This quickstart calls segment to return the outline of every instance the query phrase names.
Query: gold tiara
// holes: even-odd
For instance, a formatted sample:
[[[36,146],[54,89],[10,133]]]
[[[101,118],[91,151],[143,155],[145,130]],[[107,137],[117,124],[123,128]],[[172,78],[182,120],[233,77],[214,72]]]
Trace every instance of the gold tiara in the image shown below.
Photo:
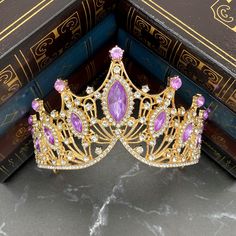
[[[107,76],[101,86],[96,91],[91,87],[86,87],[87,96],[77,96],[71,92],[66,81],[60,80],[56,81],[54,86],[61,96],[61,111],[54,110],[50,113],[46,112],[43,105],[43,101],[36,99],[32,101],[32,107],[38,114],[29,117],[29,124],[32,125],[32,133],[34,144],[36,162],[40,168],[57,169],[78,169],[87,167],[92,165],[99,161],[106,156],[118,140],[122,143],[127,150],[137,159],[149,165],[159,167],[177,167],[189,165],[197,163],[200,157],[201,143],[201,137],[203,129],[203,123],[208,114],[206,110],[200,110],[199,107],[203,106],[205,99],[201,94],[194,95],[191,107],[187,110],[182,107],[177,108],[175,105],[175,91],[181,87],[182,83],[181,79],[177,76],[169,78],[167,88],[159,94],[148,94],[150,88],[146,85],[139,89],[130,80],[125,70],[122,60],[124,51],[117,46],[110,50],[111,62]]]

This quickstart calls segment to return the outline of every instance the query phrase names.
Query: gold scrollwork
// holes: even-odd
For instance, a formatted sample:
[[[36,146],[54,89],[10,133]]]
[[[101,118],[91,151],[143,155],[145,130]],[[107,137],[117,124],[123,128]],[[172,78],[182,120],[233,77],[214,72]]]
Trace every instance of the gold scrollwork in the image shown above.
[[[15,136],[13,143],[17,144],[22,142],[23,139],[29,135],[29,126],[27,124],[23,124],[23,126],[18,129]]]
[[[229,98],[228,97],[227,103],[235,112],[236,110],[236,90],[234,90],[233,93],[232,92]]]
[[[22,87],[22,84],[12,65],[9,65],[0,71],[0,83],[2,90],[1,88],[0,104],[1,104],[6,101],[6,100],[18,90]],[[3,89],[4,91],[4,92],[2,91]]]
[[[189,52],[185,49],[183,49],[180,55],[179,59],[177,63],[177,68],[181,71],[185,73],[183,74],[189,75],[194,79],[194,73],[193,72],[194,68],[202,73],[199,73],[206,78],[208,78],[207,79],[204,84],[209,90],[210,91],[215,92],[213,91],[218,90],[220,82],[222,81],[223,77],[207,65],[194,56]],[[197,75],[197,70],[196,73]],[[190,75],[191,72],[192,74]],[[195,78],[198,79],[200,78]]]
[[[206,85],[210,91],[218,91],[220,82],[222,81],[223,77],[219,74],[207,66],[205,64],[202,69],[202,72],[207,76],[208,80],[208,81]]]
[[[236,9],[231,9],[235,6],[229,5],[234,3],[233,2],[232,0],[217,0],[211,7],[212,10],[214,15],[214,19],[215,19],[223,24],[229,28],[233,31],[236,32],[235,14],[236,10]]]
[[[137,15],[135,18],[133,32],[136,35],[143,41],[144,41],[146,45],[154,50],[160,55],[165,58],[167,58],[167,54],[169,50],[172,40],[168,37],[162,32],[156,28],[154,27],[142,18],[141,17]],[[150,37],[145,36],[147,35],[142,35],[144,34],[144,32],[148,33]]]
[[[81,25],[79,16],[78,12],[74,12],[72,15],[55,28],[38,42],[30,48],[32,54],[38,66],[39,70],[43,68],[49,64],[56,58],[63,53],[65,49],[71,46],[73,42],[81,36]],[[66,38],[67,43],[65,45],[64,39]],[[63,43],[59,42],[63,39]]]

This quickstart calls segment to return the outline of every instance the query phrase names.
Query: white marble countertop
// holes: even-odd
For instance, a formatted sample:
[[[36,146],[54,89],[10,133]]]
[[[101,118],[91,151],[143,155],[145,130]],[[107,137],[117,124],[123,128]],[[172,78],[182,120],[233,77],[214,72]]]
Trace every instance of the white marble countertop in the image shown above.
[[[199,164],[181,169],[162,169],[146,166],[128,154],[121,144],[118,143],[112,151],[105,159],[96,165],[87,169],[76,171],[65,171],[55,175],[51,171],[38,169],[32,159],[25,165],[5,184],[0,186],[0,236],[82,236],[86,235],[119,236],[207,236],[230,236],[236,235],[236,182],[212,161],[203,156]]]

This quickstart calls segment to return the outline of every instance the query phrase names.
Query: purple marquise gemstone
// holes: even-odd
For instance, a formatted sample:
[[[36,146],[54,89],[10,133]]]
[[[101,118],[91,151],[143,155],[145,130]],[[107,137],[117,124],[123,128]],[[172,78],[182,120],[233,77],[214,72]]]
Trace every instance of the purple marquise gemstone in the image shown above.
[[[55,141],[54,142],[54,137],[51,130],[47,127],[44,127],[44,132],[49,143],[53,145],[54,145]]]
[[[180,77],[179,76],[175,76],[171,78],[170,79],[170,85],[173,89],[178,90],[182,85],[182,81]]]
[[[205,101],[204,95],[203,97],[202,95],[198,97],[197,100],[197,106],[200,107],[204,105]]]
[[[39,139],[37,137],[35,140],[35,146],[38,152],[40,152],[40,148]]]
[[[70,117],[72,125],[75,130],[80,133],[82,132],[82,122],[81,120],[75,113],[71,113],[71,117]]]
[[[163,110],[161,113],[159,113],[154,122],[154,129],[156,132],[160,130],[163,126],[166,120],[166,114]]]
[[[189,123],[186,127],[183,133],[182,139],[184,143],[185,142],[189,139],[190,135],[191,136],[193,129],[193,124],[191,123]]]
[[[112,86],[108,94],[108,108],[110,113],[113,118],[117,123],[121,121],[124,116],[125,116],[127,108],[127,95],[125,90],[122,84],[118,81],[116,81]]]

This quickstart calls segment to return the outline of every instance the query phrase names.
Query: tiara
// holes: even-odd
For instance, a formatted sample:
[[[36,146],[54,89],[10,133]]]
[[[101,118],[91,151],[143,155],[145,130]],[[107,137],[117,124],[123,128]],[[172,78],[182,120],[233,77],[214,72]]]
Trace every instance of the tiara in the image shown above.
[[[201,137],[203,129],[203,124],[208,115],[207,110],[199,109],[204,104],[205,100],[203,96],[198,94],[193,97],[191,107],[187,110],[183,107],[176,108],[175,103],[175,91],[181,87],[182,83],[181,79],[177,76],[168,79],[168,85],[165,90],[158,94],[149,94],[149,87],[146,85],[140,89],[132,83],[127,74],[122,61],[124,51],[117,46],[110,50],[111,63],[109,70],[105,79],[100,87],[96,90],[92,87],[87,87],[85,96],[78,96],[72,93],[66,80],[56,80],[54,87],[61,95],[61,110],[48,113],[43,106],[43,101],[38,99],[33,100],[32,107],[37,113],[29,117],[29,123],[32,127],[32,133],[35,150],[35,156],[38,167],[57,170],[62,169],[78,169],[87,167],[92,165],[99,161],[106,156],[116,143],[119,140],[132,155],[139,160],[149,165],[159,167],[177,167],[189,165],[197,163],[200,157],[201,145]]]

